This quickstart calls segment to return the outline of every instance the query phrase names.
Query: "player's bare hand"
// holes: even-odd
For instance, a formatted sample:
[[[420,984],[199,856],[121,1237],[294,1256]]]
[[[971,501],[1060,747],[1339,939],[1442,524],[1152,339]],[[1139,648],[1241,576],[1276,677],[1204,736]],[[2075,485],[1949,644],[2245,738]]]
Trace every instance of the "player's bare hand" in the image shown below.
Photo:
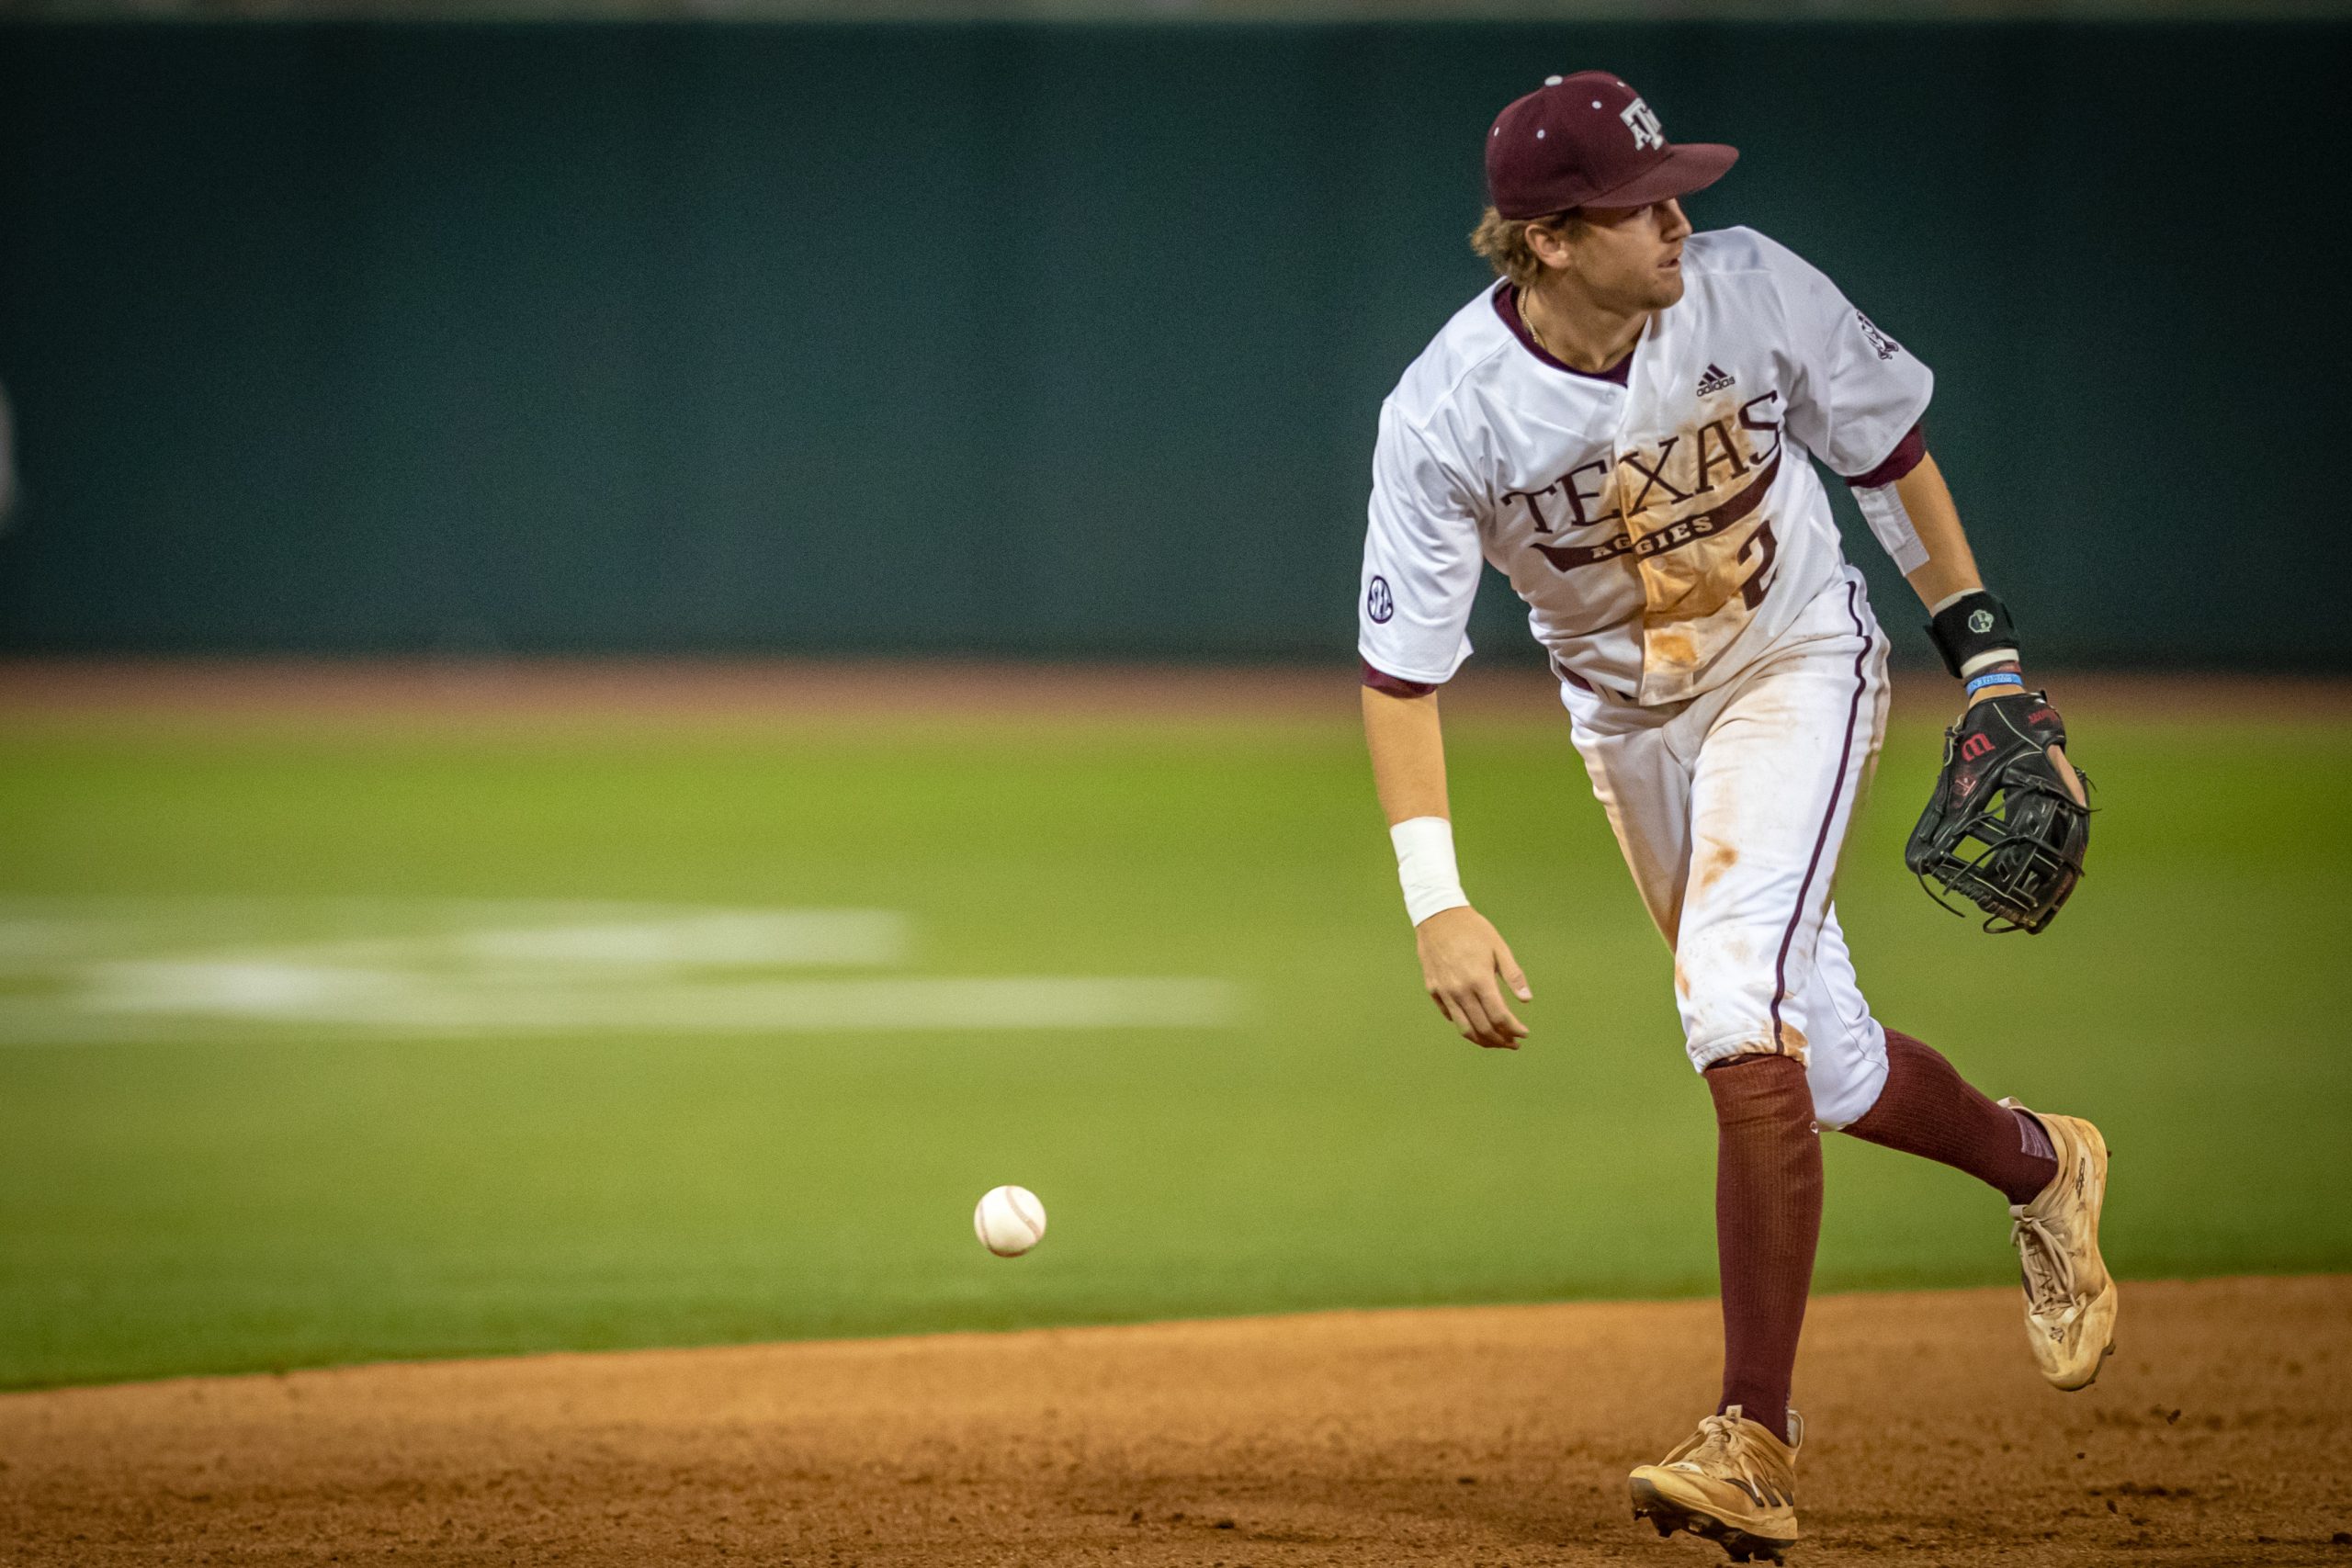
[[[2087,805],[2087,798],[2079,773],[2072,767],[2061,747],[2053,745],[2048,748],[2049,755],[2077,805]]]
[[[1465,905],[1434,914],[1416,927],[1416,940],[1427,989],[1442,1014],[1467,1039],[1485,1048],[1514,1049],[1531,1032],[1511,1011],[1501,988],[1506,986],[1521,1002],[1533,999],[1523,973],[1493,924]]]

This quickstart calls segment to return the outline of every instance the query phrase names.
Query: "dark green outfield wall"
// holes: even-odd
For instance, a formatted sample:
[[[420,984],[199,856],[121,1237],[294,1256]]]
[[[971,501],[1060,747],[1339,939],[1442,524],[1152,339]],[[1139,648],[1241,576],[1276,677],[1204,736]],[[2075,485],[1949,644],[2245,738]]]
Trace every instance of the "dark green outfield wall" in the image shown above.
[[[2034,649],[2066,660],[2352,664],[2339,603],[2352,574],[2342,479],[2351,452],[2344,28],[1785,27],[1266,28],[202,27],[0,28],[0,376],[17,400],[27,504],[0,547],[0,646],[20,649],[962,649],[1216,656],[1346,654],[1374,407],[1399,370],[1484,274],[1460,241],[1477,210],[1479,140],[1495,107],[1552,70],[1604,63],[1643,87],[1674,135],[1741,143],[1743,164],[1692,209],[1701,225],[1751,221],[1805,252],[1941,374],[1931,440]],[[1491,582],[1482,640],[1494,652],[1525,640]],[[1899,588],[1857,525],[1884,607]]]

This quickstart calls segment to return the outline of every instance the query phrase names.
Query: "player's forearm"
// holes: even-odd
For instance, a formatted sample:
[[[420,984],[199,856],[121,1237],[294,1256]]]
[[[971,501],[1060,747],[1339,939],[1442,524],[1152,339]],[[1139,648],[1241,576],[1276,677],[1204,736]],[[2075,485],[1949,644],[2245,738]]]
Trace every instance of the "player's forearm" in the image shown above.
[[[1931,614],[1957,594],[1982,590],[1984,584],[1952,498],[1931,454],[1894,483],[1901,505],[1928,556],[1926,561],[1906,574],[1908,581]]]
[[[1402,698],[1367,686],[1363,689],[1363,717],[1377,793],[1386,818],[1408,915],[1417,928],[1441,914],[1470,903],[1461,887],[1449,817],[1442,733],[1435,694]]]
[[[1959,674],[1969,682],[1968,699],[1970,705],[2024,689],[2020,662],[2006,624],[2006,612],[1985,598],[1984,586],[1950,491],[1930,455],[1894,483],[1900,502],[1927,553],[1927,560],[1905,575],[1936,623],[1938,637],[1954,637],[1960,645],[1946,649],[1948,660],[1956,660]],[[1993,606],[1982,641],[2006,645],[1978,649],[1979,634],[1943,629],[1946,619],[1959,616],[1970,604],[1989,604]]]
[[[1442,736],[1436,696],[1399,697],[1367,687],[1361,688],[1364,728],[1378,798],[1390,826],[1421,817],[1450,817]]]

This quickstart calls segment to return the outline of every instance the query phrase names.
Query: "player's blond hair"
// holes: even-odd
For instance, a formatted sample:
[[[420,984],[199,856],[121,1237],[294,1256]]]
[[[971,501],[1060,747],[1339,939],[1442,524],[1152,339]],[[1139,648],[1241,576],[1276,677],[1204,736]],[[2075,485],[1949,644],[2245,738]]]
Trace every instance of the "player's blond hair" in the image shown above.
[[[1579,236],[1586,227],[1584,220],[1571,211],[1532,220],[1505,220],[1495,208],[1488,206],[1469,237],[1473,250],[1489,262],[1495,272],[1519,288],[1532,288],[1539,280],[1544,265],[1526,240],[1528,230],[1540,226],[1552,228],[1572,240]]]

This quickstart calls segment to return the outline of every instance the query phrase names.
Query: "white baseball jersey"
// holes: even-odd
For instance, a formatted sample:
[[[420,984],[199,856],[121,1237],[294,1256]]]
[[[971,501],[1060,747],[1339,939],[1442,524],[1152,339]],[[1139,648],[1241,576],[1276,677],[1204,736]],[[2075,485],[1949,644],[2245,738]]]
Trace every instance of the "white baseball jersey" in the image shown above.
[[[1818,269],[1752,229],[1693,233],[1683,247],[1684,298],[1654,317],[1616,378],[1577,372],[1546,355],[1521,326],[1509,286],[1492,288],[1455,313],[1382,405],[1360,604],[1360,653],[1374,670],[1416,683],[1447,681],[1471,651],[1465,629],[1483,558],[1510,578],[1557,671],[1646,706],[1683,702],[1722,684],[1764,651],[1840,573],[1843,558],[1833,514],[1811,458],[1847,477],[1867,475],[1891,455],[1920,418],[1932,394],[1932,374],[1856,310]],[[1872,509],[1871,526],[1905,571],[1925,558],[1899,508]]]

